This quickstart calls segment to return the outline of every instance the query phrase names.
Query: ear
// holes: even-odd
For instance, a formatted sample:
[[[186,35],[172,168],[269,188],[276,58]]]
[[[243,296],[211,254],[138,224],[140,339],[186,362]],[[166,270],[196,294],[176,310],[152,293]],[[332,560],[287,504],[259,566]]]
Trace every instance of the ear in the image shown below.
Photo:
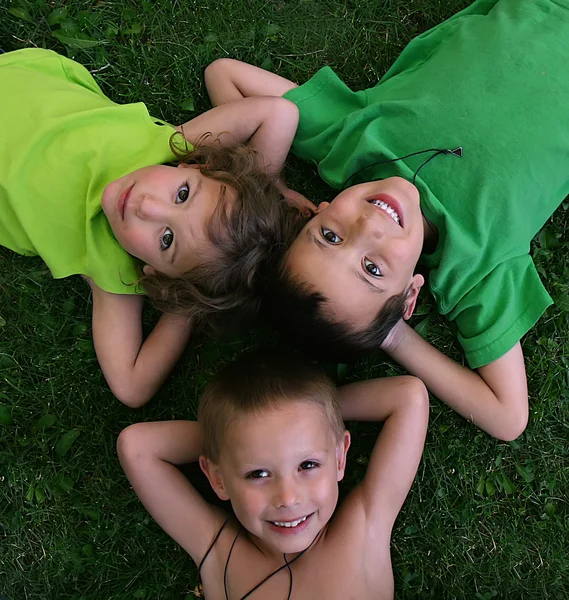
[[[317,214],[321,212],[329,206],[330,204],[329,202],[323,201],[325,202],[321,202],[316,208],[315,214]]]
[[[157,270],[153,267],[149,265],[144,265],[143,269],[142,269],[144,274],[148,276],[152,276],[157,275]]]
[[[224,501],[229,500],[229,496],[225,487],[222,474],[220,468],[205,456],[201,455],[199,458],[199,463],[200,467],[208,479],[211,486],[219,498]]]
[[[337,472],[337,481],[341,481],[344,476],[346,464],[347,454],[351,441],[351,437],[349,431],[345,430],[341,441],[336,450]]]
[[[424,284],[424,277],[419,274],[415,274],[412,279],[409,287],[407,291],[406,300],[406,308],[403,317],[404,320],[408,320],[412,315],[415,309],[416,303],[421,289]]]

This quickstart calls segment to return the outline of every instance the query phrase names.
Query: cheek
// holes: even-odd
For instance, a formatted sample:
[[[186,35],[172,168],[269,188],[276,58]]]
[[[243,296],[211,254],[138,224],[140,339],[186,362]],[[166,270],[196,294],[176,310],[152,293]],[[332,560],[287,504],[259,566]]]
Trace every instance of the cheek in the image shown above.
[[[239,519],[241,515],[245,518],[248,516],[250,518],[258,516],[262,511],[266,505],[265,498],[265,494],[262,489],[243,485],[237,485],[228,490],[231,498],[231,503]]]

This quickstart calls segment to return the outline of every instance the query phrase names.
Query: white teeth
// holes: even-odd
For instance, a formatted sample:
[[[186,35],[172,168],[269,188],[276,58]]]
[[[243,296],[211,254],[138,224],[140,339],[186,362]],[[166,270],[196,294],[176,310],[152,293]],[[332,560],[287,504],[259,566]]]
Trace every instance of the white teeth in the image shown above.
[[[383,210],[399,225],[400,223],[400,218],[398,214],[390,205],[383,201],[378,199],[370,200],[373,205],[377,206]]]
[[[307,518],[307,516],[304,517],[295,521],[287,522],[273,522],[273,524],[278,526],[283,527],[289,528],[298,526],[300,523],[304,522]]]

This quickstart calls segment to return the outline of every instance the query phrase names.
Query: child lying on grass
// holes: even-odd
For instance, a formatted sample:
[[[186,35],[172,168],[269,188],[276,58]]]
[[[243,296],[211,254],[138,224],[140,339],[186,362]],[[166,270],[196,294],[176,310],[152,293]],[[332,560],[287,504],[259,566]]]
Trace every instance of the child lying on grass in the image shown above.
[[[347,361],[380,346],[449,406],[495,437],[512,440],[525,429],[528,417],[528,391],[520,340],[552,302],[528,253],[531,240],[569,192],[569,78],[567,74],[567,40],[569,36],[569,2],[565,0],[478,0],[461,12],[413,40],[376,87],[354,93],[327,67],[300,87],[276,75],[236,61],[222,60],[209,67],[209,76],[217,80],[217,103],[258,95],[286,96],[300,108],[300,122],[292,150],[301,157],[317,162],[320,175],[332,186],[344,190],[330,203],[321,203],[317,215],[308,222],[285,257],[270,304],[283,331],[297,344],[320,355]],[[404,322],[410,319],[425,278],[415,270],[420,256],[424,267],[430,269],[429,286],[440,312],[453,322],[471,368],[455,363],[425,341]]]
[[[358,598],[367,599],[392,598],[394,585],[390,556],[390,534],[396,517],[412,484],[422,453],[428,420],[428,397],[424,386],[417,378],[399,377],[346,385],[338,390],[321,371],[297,357],[274,352],[243,358],[222,370],[206,389],[200,403],[198,422],[182,421],[139,423],[126,428],[117,439],[120,461],[137,495],[162,528],[188,552],[199,568],[207,600],[246,598],[258,589],[252,597],[301,600]],[[350,438],[341,418],[384,422],[362,482],[338,505],[338,482],[343,478]],[[175,465],[198,461],[216,494],[223,500],[230,500],[232,510],[224,511],[207,503]]]
[[[176,128],[151,117],[143,103],[119,105],[106,98],[89,72],[83,66],[47,50],[27,49],[0,55],[0,132],[0,244],[23,255],[40,255],[56,279],[79,273],[89,280],[93,293],[93,338],[100,365],[112,391],[125,405],[140,406],[152,397],[182,353],[192,329],[199,325],[219,326],[219,318],[230,313],[236,321],[255,313],[259,303],[259,277],[297,233],[299,212],[283,203],[281,193],[296,202],[303,199],[286,188],[278,177],[296,129],[299,113],[291,102],[278,98],[253,98],[209,111]],[[144,341],[141,322],[143,290],[164,314]],[[204,133],[213,141],[209,147],[203,144]]]

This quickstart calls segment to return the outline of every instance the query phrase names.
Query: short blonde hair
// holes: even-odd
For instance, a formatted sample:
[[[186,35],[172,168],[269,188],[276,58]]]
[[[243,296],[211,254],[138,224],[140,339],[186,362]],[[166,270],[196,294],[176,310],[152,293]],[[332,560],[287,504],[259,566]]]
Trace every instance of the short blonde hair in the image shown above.
[[[304,402],[316,405],[321,408],[329,423],[336,440],[340,441],[345,429],[337,398],[337,388],[323,370],[298,355],[270,349],[266,349],[245,356],[223,368],[207,386],[201,398],[198,413],[198,420],[202,427],[204,441],[203,454],[214,462],[218,462],[228,428],[235,419],[244,415],[261,413],[265,410],[279,407],[291,402]]]

